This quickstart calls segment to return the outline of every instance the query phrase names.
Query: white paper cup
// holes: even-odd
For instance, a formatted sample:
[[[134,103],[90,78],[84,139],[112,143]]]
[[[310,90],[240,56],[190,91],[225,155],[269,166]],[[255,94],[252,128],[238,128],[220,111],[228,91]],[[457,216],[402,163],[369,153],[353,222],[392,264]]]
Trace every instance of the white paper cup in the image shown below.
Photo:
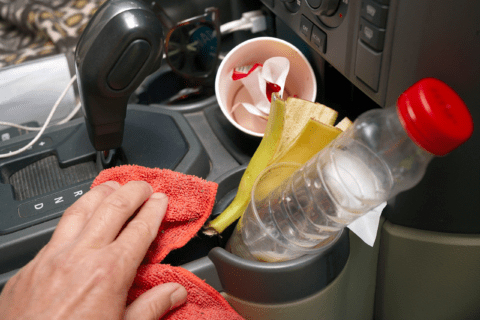
[[[285,57],[289,59],[290,63],[290,69],[286,80],[284,94],[283,98],[285,99],[289,96],[295,96],[302,99],[314,102],[316,98],[317,90],[317,84],[313,69],[306,58],[301,51],[291,44],[283,40],[270,37],[259,37],[243,42],[230,51],[223,60],[219,67],[216,77],[215,86],[216,95],[220,108],[228,120],[236,127],[240,130],[252,136],[263,137],[265,130],[267,121],[259,117],[250,114],[243,108],[237,108],[232,115],[231,110],[234,105],[240,102],[253,103],[248,92],[241,82],[232,80],[233,69],[237,67],[252,65],[256,63],[263,63],[268,59],[274,57]]]

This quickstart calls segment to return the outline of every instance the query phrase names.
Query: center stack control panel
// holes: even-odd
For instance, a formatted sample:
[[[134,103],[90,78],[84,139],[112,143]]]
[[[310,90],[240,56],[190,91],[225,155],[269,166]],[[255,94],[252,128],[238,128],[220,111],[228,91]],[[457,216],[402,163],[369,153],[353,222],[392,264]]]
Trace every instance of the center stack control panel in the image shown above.
[[[458,0],[454,5],[447,0],[261,0],[276,16],[286,24],[315,51],[376,103],[382,107],[394,104],[398,96],[408,87],[423,77],[436,77],[447,82],[464,96],[471,93],[462,91],[466,83],[478,83],[479,61],[476,56],[480,51],[480,31],[474,12],[480,12],[480,1]]]
[[[380,80],[387,77],[389,49],[385,45],[388,34],[389,18],[393,13],[390,9],[390,0],[261,0],[269,8],[330,64],[379,104],[384,105],[386,93],[386,83]]]

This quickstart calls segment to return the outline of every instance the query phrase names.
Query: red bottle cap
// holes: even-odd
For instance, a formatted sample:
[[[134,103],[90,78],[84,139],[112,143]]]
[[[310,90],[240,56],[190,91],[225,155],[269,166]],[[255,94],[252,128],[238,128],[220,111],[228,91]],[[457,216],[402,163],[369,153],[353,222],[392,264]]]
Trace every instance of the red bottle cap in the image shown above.
[[[426,78],[419,81],[409,88],[398,98],[397,105],[397,109],[400,120],[407,133],[413,141],[424,149],[433,154],[440,156],[444,155],[452,151],[468,140],[471,136],[473,132],[473,120],[469,110],[463,101],[453,89],[440,80],[432,78]]]

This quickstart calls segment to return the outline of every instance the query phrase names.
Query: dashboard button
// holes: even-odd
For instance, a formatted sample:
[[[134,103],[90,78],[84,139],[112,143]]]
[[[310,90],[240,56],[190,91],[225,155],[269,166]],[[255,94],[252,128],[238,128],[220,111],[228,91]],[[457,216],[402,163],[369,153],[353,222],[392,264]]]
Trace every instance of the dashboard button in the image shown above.
[[[322,2],[322,0],[307,0],[306,2],[313,8],[318,8]]]
[[[339,6],[340,0],[306,0],[307,5],[312,9],[311,11],[316,14],[319,15],[330,16],[334,14],[338,8]]]
[[[299,11],[301,6],[302,0],[281,0],[284,4],[288,11],[295,13]]]
[[[363,0],[361,8],[361,16],[372,23],[376,26],[381,28],[385,28],[387,20],[388,12],[388,7],[379,4],[371,0]]]
[[[382,52],[378,52],[374,51],[365,45],[362,41],[358,40],[357,44],[357,48],[355,68],[355,75],[376,92],[378,91],[379,82],[381,66],[382,56]]]
[[[303,34],[308,41],[310,41],[310,37],[312,32],[313,23],[304,16],[302,15],[301,19],[300,28],[301,33]]]
[[[383,49],[385,34],[385,29],[381,29],[375,26],[369,22],[362,18],[360,24],[360,38],[367,44],[372,48],[378,51],[382,51]]]
[[[316,26],[313,26],[312,32],[311,39],[312,44],[319,49],[322,53],[326,53],[326,43],[327,37],[325,33]]]

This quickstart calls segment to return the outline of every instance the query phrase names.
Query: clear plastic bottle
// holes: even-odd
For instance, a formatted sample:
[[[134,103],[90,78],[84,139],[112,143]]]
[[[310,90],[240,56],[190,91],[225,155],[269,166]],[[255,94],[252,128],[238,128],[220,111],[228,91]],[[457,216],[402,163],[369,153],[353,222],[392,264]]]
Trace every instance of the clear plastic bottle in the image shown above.
[[[416,185],[422,178],[430,161],[436,156],[442,156],[452,151],[469,139],[473,132],[473,119],[462,99],[446,84],[436,79],[427,78],[421,80],[404,92],[393,107],[371,110],[358,117],[352,126],[295,172],[264,199],[256,199],[252,190],[252,200],[233,235],[238,247],[244,248],[240,252],[233,246],[229,246],[232,252],[248,258],[252,256],[260,260],[266,260],[265,255],[283,256],[293,258],[306,251],[321,247],[323,243],[330,244],[341,229],[390,198]],[[257,233],[255,243],[248,243],[251,236],[246,222],[251,216],[261,224],[266,236],[259,241]],[[257,250],[261,244],[262,251]],[[241,253],[248,251],[248,255]]]

